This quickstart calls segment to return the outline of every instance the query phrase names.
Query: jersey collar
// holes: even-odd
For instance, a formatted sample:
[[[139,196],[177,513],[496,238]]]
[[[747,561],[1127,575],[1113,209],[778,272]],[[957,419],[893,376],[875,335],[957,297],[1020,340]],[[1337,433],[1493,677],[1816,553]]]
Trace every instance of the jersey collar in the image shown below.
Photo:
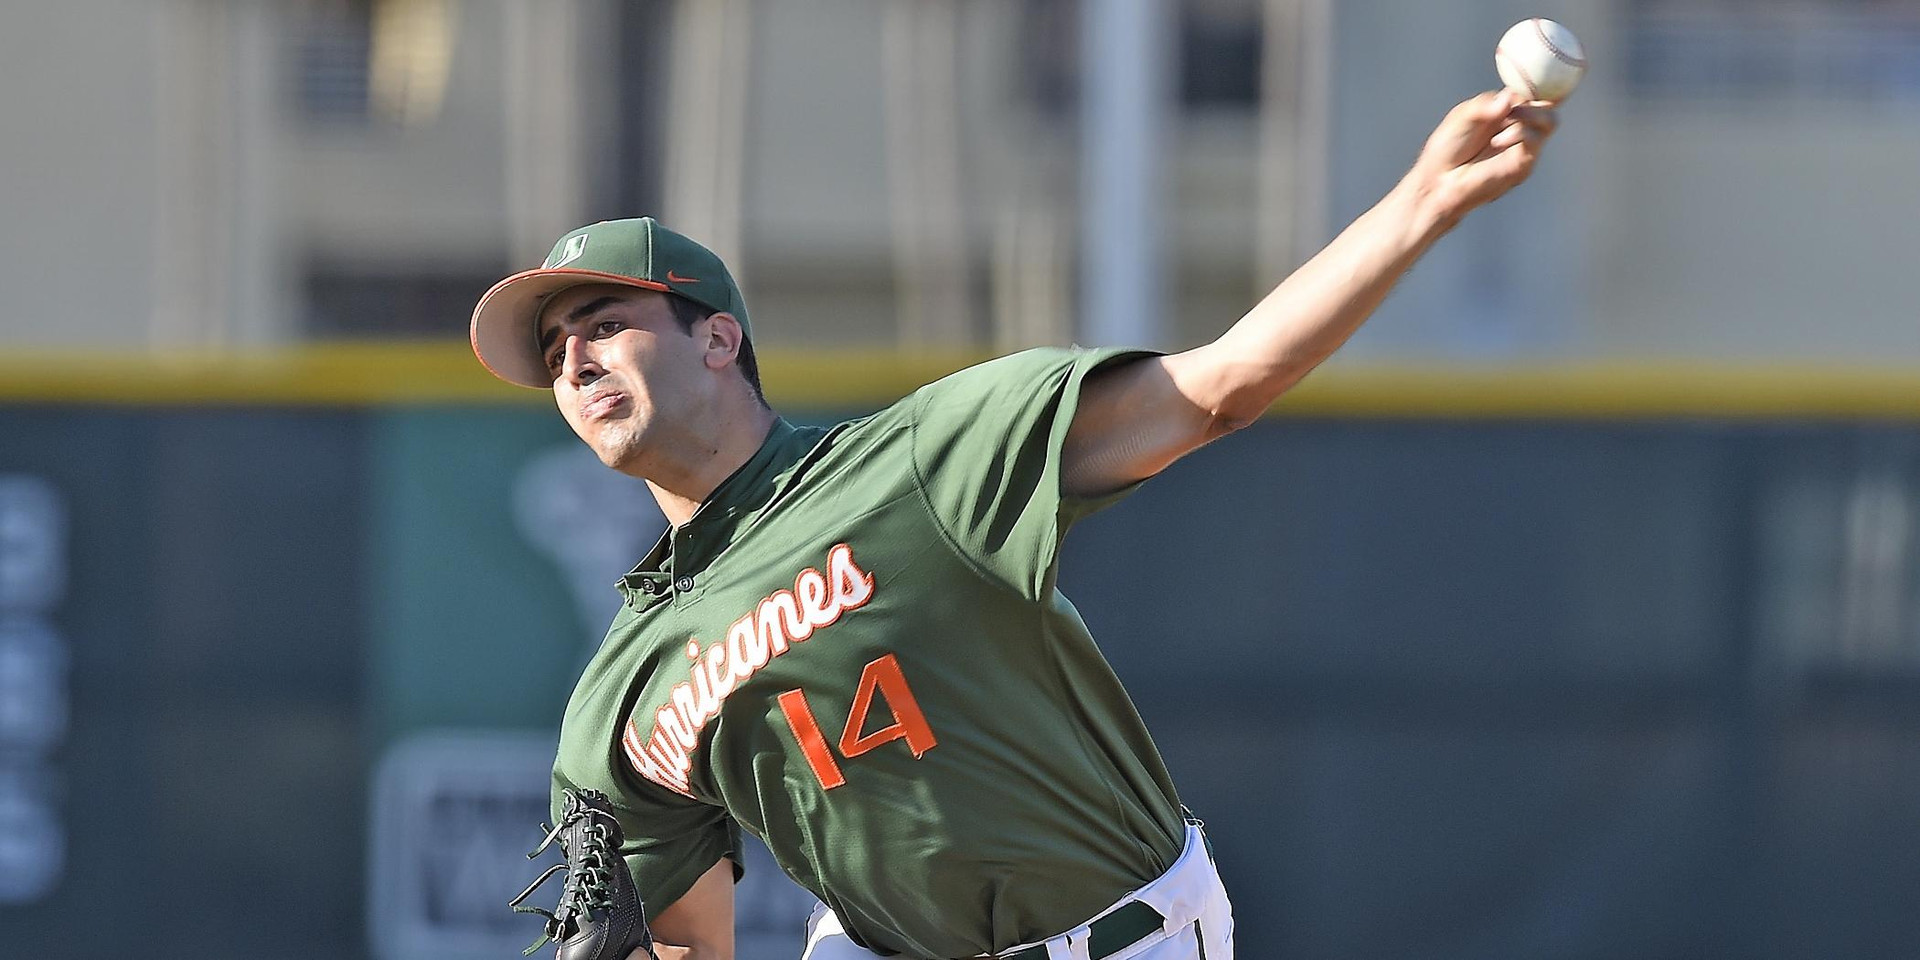
[[[756,453],[715,489],[686,522],[667,531],[634,569],[621,579],[619,587],[631,605],[644,607],[673,595],[695,595],[705,586],[700,575],[775,498],[825,432],[821,428],[800,428],[778,417]]]

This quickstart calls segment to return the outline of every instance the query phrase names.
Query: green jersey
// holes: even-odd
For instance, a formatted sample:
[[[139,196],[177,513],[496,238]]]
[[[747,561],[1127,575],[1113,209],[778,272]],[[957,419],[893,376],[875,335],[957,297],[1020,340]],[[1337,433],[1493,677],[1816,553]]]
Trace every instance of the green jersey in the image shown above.
[[[626,601],[568,704],[555,771],[555,792],[579,786],[606,791],[620,811],[626,861],[646,902],[664,908],[724,856],[737,862],[740,828],[762,838],[783,870],[836,913],[855,940],[872,949],[929,958],[974,956],[1063,933],[1166,870],[1180,854],[1185,833],[1174,788],[1148,733],[1078,614],[1054,586],[1058,549],[1069,524],[1110,501],[1062,497],[1059,454],[1086,374],[1123,353],[1043,349],[1002,357],[931,384],[877,414],[828,428],[800,428],[778,420],[760,450],[620,582]]]

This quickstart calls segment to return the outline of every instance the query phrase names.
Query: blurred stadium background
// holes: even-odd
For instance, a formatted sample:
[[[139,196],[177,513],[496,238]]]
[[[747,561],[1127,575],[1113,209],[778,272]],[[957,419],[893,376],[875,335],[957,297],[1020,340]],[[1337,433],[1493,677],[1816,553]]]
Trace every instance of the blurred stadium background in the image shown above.
[[[801,421],[864,412],[973,359],[1044,342],[1192,344],[1212,336],[1393,183],[1446,106],[1494,83],[1490,47],[1512,21],[1550,15],[1579,32],[1594,64],[1536,178],[1441,243],[1348,349],[1252,430],[1201,453],[1074,534],[1063,577],[1147,716],[1189,802],[1212,825],[1249,958],[1920,957],[1920,314],[1912,294],[1920,229],[1920,3],[1913,0],[152,0],[0,0],[0,829],[0,956],[417,960],[513,956],[538,927],[503,906],[528,878],[559,707],[615,602],[609,588],[663,524],[639,487],[599,468],[539,395],[490,382],[466,352],[464,323],[477,295],[580,222],[652,212],[728,256],[753,305],[772,400]],[[805,901],[759,856],[741,893],[742,960],[795,957]]]

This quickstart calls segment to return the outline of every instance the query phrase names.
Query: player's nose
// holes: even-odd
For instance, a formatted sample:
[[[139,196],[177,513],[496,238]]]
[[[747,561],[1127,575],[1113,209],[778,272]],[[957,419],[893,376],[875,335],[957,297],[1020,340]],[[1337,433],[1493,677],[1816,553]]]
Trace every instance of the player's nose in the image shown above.
[[[593,353],[592,342],[587,338],[577,335],[568,335],[563,345],[562,376],[570,382],[578,386],[590,384],[604,373]]]

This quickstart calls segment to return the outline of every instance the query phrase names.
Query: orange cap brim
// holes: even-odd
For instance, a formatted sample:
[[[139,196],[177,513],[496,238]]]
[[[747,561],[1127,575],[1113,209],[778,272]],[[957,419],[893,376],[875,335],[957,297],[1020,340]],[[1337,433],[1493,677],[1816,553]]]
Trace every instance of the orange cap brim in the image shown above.
[[[475,355],[490,373],[507,382],[531,388],[551,389],[553,380],[541,357],[535,325],[542,305],[553,295],[568,288],[585,284],[608,283],[662,292],[671,292],[668,285],[605,272],[562,268],[544,268],[520,272],[497,283],[481,298],[472,315],[470,338]]]

